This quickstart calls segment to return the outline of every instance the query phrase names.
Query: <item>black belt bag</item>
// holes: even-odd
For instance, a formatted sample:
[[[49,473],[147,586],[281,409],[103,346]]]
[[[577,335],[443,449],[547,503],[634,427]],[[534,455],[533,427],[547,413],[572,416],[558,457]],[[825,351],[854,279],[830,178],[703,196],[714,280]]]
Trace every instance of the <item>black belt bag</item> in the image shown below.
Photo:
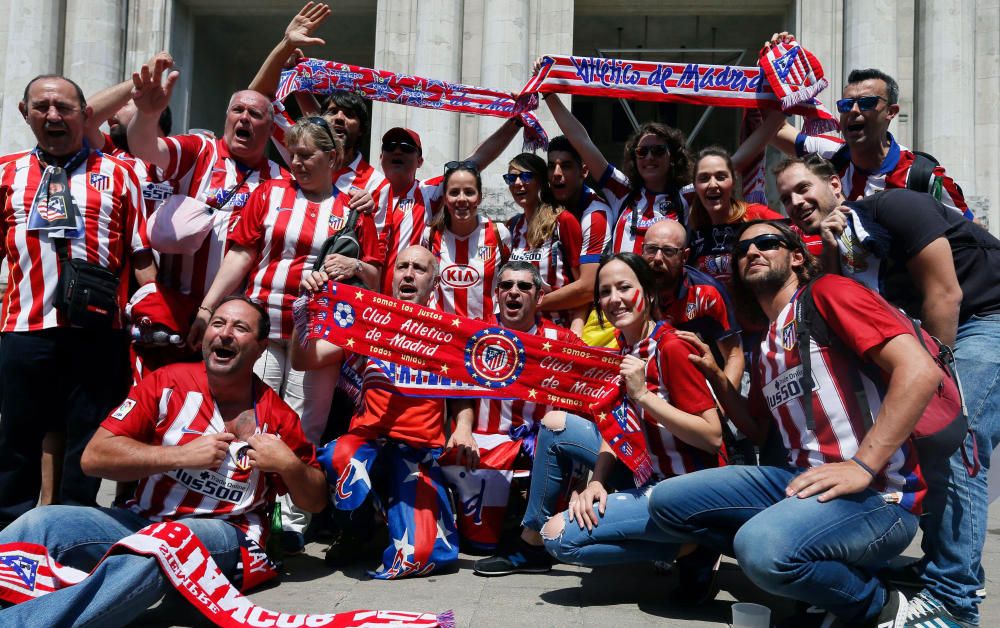
[[[117,316],[119,308],[118,295],[120,280],[118,275],[99,265],[68,257],[68,241],[60,238],[55,241],[60,264],[60,273],[55,296],[55,307],[62,312],[71,326],[96,329],[107,329],[111,328]]]

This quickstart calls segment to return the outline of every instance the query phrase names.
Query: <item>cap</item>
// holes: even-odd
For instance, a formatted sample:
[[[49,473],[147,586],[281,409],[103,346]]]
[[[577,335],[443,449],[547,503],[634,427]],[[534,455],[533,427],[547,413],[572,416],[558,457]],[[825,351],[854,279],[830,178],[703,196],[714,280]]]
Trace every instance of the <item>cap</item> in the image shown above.
[[[382,138],[382,142],[394,140],[407,140],[422,151],[422,147],[419,135],[414,131],[410,129],[401,127],[395,127],[386,131]]]

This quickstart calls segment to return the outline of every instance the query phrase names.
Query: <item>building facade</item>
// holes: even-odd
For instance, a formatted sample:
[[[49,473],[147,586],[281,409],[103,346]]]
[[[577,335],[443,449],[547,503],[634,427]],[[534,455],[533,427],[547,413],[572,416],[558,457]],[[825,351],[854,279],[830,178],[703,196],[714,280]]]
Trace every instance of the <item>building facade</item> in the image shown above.
[[[758,48],[774,32],[789,30],[823,62],[832,87],[820,96],[830,110],[851,68],[876,67],[898,78],[902,113],[890,129],[901,143],[934,154],[961,185],[979,217],[997,235],[1000,230],[1000,0],[684,0],[639,3],[634,0],[344,0],[331,4],[335,13],[319,34],[328,45],[306,52],[312,56],[516,92],[526,81],[535,58],[546,53],[754,65]],[[158,50],[170,50],[182,74],[173,101],[175,131],[196,127],[220,131],[229,93],[246,85],[302,2],[291,0],[0,0],[0,82],[0,153],[24,148],[34,142],[16,107],[26,81],[39,73],[63,73],[80,83],[88,94],[124,79]],[[633,120],[659,119],[689,133],[693,149],[712,143],[736,148],[739,112],[690,106],[575,98],[572,107],[612,162],[618,162]],[[479,141],[498,126],[501,120],[376,103],[373,108],[371,138],[396,125],[412,127],[423,137],[425,163],[420,176],[436,175],[444,162],[468,155]],[[499,175],[520,146],[513,146],[484,174],[487,191],[484,206],[490,213],[503,213],[510,203]],[[540,118],[552,136],[559,131],[542,107]]]

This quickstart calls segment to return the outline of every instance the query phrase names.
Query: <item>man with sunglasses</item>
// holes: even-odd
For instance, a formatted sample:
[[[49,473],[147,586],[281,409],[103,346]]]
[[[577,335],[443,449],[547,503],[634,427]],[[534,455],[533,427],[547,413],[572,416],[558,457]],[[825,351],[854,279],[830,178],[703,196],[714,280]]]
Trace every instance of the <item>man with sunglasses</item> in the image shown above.
[[[991,453],[1000,441],[1000,395],[992,384],[1000,377],[1000,358],[995,348],[1000,345],[1000,240],[928,196],[908,190],[894,190],[853,202],[845,201],[842,185],[831,164],[815,155],[784,161],[775,168],[776,184],[789,217],[807,233],[821,234],[829,262],[826,270],[855,278],[883,294],[891,302],[922,320],[922,325],[940,341],[953,347],[958,374],[962,379],[969,424],[975,436],[975,449],[970,441],[940,464],[924,464],[930,486],[928,514],[922,518],[924,559],[912,569],[908,579],[926,587],[921,599],[926,608],[971,624],[978,622],[979,590],[986,585],[980,561],[985,537],[988,502],[987,479]],[[977,475],[967,471],[967,459],[974,459],[976,448],[981,469]]]
[[[788,155],[801,156],[811,153],[818,153],[835,164],[847,200],[857,200],[887,189],[904,188],[929,193],[946,206],[971,220],[973,216],[966,203],[961,189],[937,162],[898,143],[889,131],[890,124],[900,112],[898,84],[892,77],[877,69],[853,69],[849,75],[840,100],[836,102],[843,141],[829,135],[808,136],[789,124],[783,124],[772,141],[773,145]],[[792,35],[781,33],[771,39],[772,44]],[[781,116],[781,112],[771,112],[769,116]]]
[[[553,407],[516,400],[484,399],[476,401],[455,399],[449,401],[450,414],[455,418],[455,426],[447,446],[455,448],[454,464],[442,467],[455,492],[458,505],[458,530],[463,541],[480,551],[495,549],[500,539],[509,501],[510,484],[515,461],[522,452],[527,456],[533,456],[535,437],[541,420]],[[528,261],[510,261],[500,269],[496,290],[497,322],[502,327],[559,341],[580,344],[575,334],[541,317],[539,307],[542,297],[542,278],[536,266]]]
[[[785,466],[732,466],[695,472],[659,483],[650,494],[650,514],[656,523],[679,542],[699,543],[735,557],[750,580],[766,591],[801,602],[803,613],[790,621],[789,626],[832,625],[834,617],[851,626],[903,627],[907,610],[907,599],[881,582],[874,574],[907,547],[916,531],[926,489],[909,436],[942,379],[941,371],[916,337],[911,323],[877,294],[855,282],[831,274],[818,277],[819,266],[796,234],[780,221],[747,222],[733,250],[735,293],[757,307],[757,315],[769,321],[751,376],[750,401],[747,405],[702,344],[700,365],[729,417],[746,433],[760,442],[770,429],[778,429],[788,452]],[[821,346],[813,335],[807,348],[799,349],[799,299],[808,285],[815,308],[837,340]],[[868,393],[868,414],[864,412],[847,377],[853,371]],[[802,354],[810,356],[811,393],[807,395]],[[829,614],[808,612],[809,604]]]

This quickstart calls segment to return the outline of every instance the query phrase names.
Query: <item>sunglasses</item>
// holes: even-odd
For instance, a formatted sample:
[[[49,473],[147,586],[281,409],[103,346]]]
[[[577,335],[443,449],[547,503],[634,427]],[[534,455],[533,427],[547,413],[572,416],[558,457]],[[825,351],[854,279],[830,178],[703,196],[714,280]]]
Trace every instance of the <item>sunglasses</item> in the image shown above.
[[[386,153],[392,152],[398,149],[406,154],[413,154],[418,151],[418,147],[408,142],[402,141],[387,141],[382,143],[382,151]]]
[[[307,118],[306,117],[306,121],[312,124],[322,127],[326,132],[330,139],[336,144],[331,127],[325,118],[318,116],[311,116]]]
[[[661,157],[669,153],[667,144],[657,144],[655,145],[640,146],[636,147],[634,153],[637,158],[645,158],[650,154],[655,157]]]
[[[513,185],[519,178],[522,183],[531,182],[534,178],[534,173],[529,171],[525,171],[523,172],[503,174],[502,177],[507,185]]]
[[[853,108],[856,103],[860,111],[867,111],[875,109],[877,107],[879,100],[884,100],[888,102],[885,98],[875,95],[870,95],[854,98],[844,98],[836,101],[837,110],[841,113],[849,113]]]
[[[524,292],[528,292],[534,289],[535,287],[534,283],[527,281],[522,281],[504,280],[497,283],[500,291],[509,291],[516,285],[519,291]]]
[[[475,161],[467,160],[461,161],[449,161],[444,166],[444,172],[445,176],[456,170],[467,170],[474,173],[478,173],[479,169],[477,164]]]
[[[657,253],[662,253],[664,257],[672,257],[678,254],[681,250],[680,248],[669,246],[659,246],[651,244],[644,244],[642,248],[642,252],[644,256],[654,258]]]
[[[734,246],[732,254],[734,258],[741,258],[747,254],[751,245],[755,246],[758,251],[762,252],[775,250],[782,247],[790,249],[790,244],[783,236],[776,234],[763,234],[752,238],[738,241]]]

